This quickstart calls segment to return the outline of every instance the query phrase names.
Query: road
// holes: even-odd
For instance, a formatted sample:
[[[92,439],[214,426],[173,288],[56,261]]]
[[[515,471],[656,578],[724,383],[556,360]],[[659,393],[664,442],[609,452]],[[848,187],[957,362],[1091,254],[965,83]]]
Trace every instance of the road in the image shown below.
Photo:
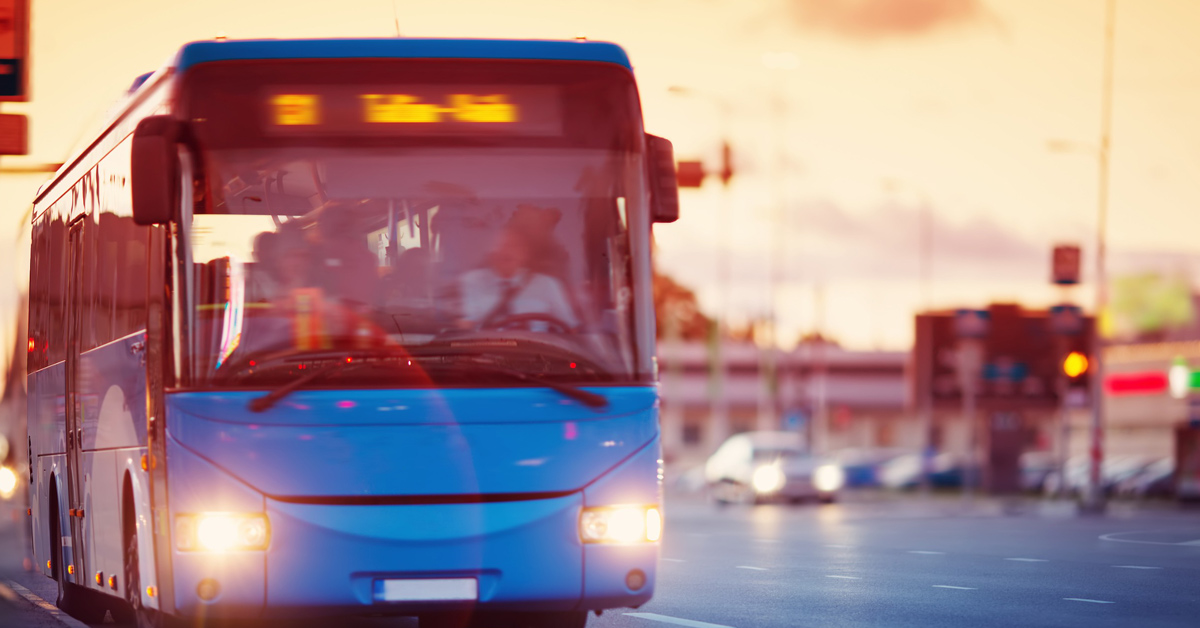
[[[668,628],[672,626],[757,628],[811,626],[1195,626],[1200,615],[1200,512],[1116,507],[1105,517],[1078,517],[1069,505],[1025,502],[1017,506],[987,499],[968,506],[952,498],[855,498],[834,505],[731,507],[720,509],[699,498],[683,496],[670,500],[656,597],[641,609],[615,609],[589,621],[591,628]],[[358,618],[340,625],[380,628],[416,628],[413,619]],[[52,581],[25,573],[16,579],[39,594],[53,596]],[[288,625],[325,626],[327,621]]]

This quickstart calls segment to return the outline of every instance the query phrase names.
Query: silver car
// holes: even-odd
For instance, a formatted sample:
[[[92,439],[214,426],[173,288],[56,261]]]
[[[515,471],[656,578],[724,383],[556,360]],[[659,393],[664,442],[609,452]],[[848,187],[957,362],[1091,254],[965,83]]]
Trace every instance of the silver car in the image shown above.
[[[845,481],[844,473],[839,466],[804,451],[801,434],[793,432],[756,431],[738,434],[727,439],[708,460],[705,466],[705,478],[712,496],[720,503],[759,503],[784,500],[798,502],[808,499],[816,499],[826,503],[835,501]]]

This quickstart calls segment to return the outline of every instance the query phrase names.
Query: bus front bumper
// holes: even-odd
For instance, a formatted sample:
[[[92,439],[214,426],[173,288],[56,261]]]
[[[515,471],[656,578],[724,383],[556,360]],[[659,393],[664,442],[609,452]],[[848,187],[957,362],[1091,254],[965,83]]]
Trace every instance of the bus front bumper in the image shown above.
[[[271,529],[270,547],[265,552],[265,598],[260,618],[282,618],[319,613],[392,613],[401,615],[471,607],[481,611],[556,611],[638,606],[652,597],[658,554],[658,544],[608,545],[581,543],[578,531],[583,494],[577,493],[564,497],[510,502],[415,505],[343,505],[287,503],[266,498],[266,510]],[[474,580],[475,600],[423,600],[410,598],[404,591],[418,591],[418,596],[447,589],[438,583],[462,584]],[[175,592],[183,615],[203,615],[210,604],[221,606],[221,598],[205,603],[185,586]],[[635,590],[629,587],[633,571],[641,571],[643,584]],[[464,588],[451,585],[459,599]]]

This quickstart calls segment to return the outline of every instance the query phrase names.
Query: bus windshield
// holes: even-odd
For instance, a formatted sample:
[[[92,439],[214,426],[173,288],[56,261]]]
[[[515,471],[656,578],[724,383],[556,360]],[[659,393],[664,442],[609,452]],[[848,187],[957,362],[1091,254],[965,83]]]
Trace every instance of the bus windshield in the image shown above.
[[[643,155],[620,136],[629,130],[610,123],[582,127],[567,89],[504,87],[528,115],[506,113],[497,89],[421,88],[404,102],[377,85],[306,89],[288,85],[282,102],[278,89],[259,90],[270,108],[261,134],[238,141],[216,121],[207,131],[186,239],[189,269],[178,277],[186,286],[184,367],[192,387],[261,387],[290,381],[325,362],[356,361],[365,366],[316,382],[314,386],[452,385],[525,385],[531,379],[584,383],[628,382],[637,376],[629,229],[632,221],[646,220]],[[392,127],[367,135],[358,126],[373,115],[397,124],[426,115],[434,126]],[[325,132],[270,127],[282,117],[328,125]],[[525,127],[479,131],[470,122],[509,119]],[[477,92],[473,106],[450,110],[460,95],[442,98],[439,92]],[[463,357],[486,358],[495,369],[463,368]],[[400,372],[416,360],[426,378],[412,378]],[[339,97],[365,114],[335,113]],[[295,92],[318,93],[325,110],[307,109],[314,101]],[[410,107],[440,102],[431,115]]]

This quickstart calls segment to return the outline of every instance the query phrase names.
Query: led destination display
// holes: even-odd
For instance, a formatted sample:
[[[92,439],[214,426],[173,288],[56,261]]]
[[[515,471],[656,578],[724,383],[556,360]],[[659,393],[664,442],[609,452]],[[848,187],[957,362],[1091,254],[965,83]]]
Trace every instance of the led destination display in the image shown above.
[[[433,86],[380,87],[376,86],[331,86],[279,87],[268,90],[263,97],[265,130],[272,135],[363,135],[372,134],[427,135],[487,134],[548,136],[561,134],[560,96],[556,88],[539,86],[479,86],[437,85]]]

